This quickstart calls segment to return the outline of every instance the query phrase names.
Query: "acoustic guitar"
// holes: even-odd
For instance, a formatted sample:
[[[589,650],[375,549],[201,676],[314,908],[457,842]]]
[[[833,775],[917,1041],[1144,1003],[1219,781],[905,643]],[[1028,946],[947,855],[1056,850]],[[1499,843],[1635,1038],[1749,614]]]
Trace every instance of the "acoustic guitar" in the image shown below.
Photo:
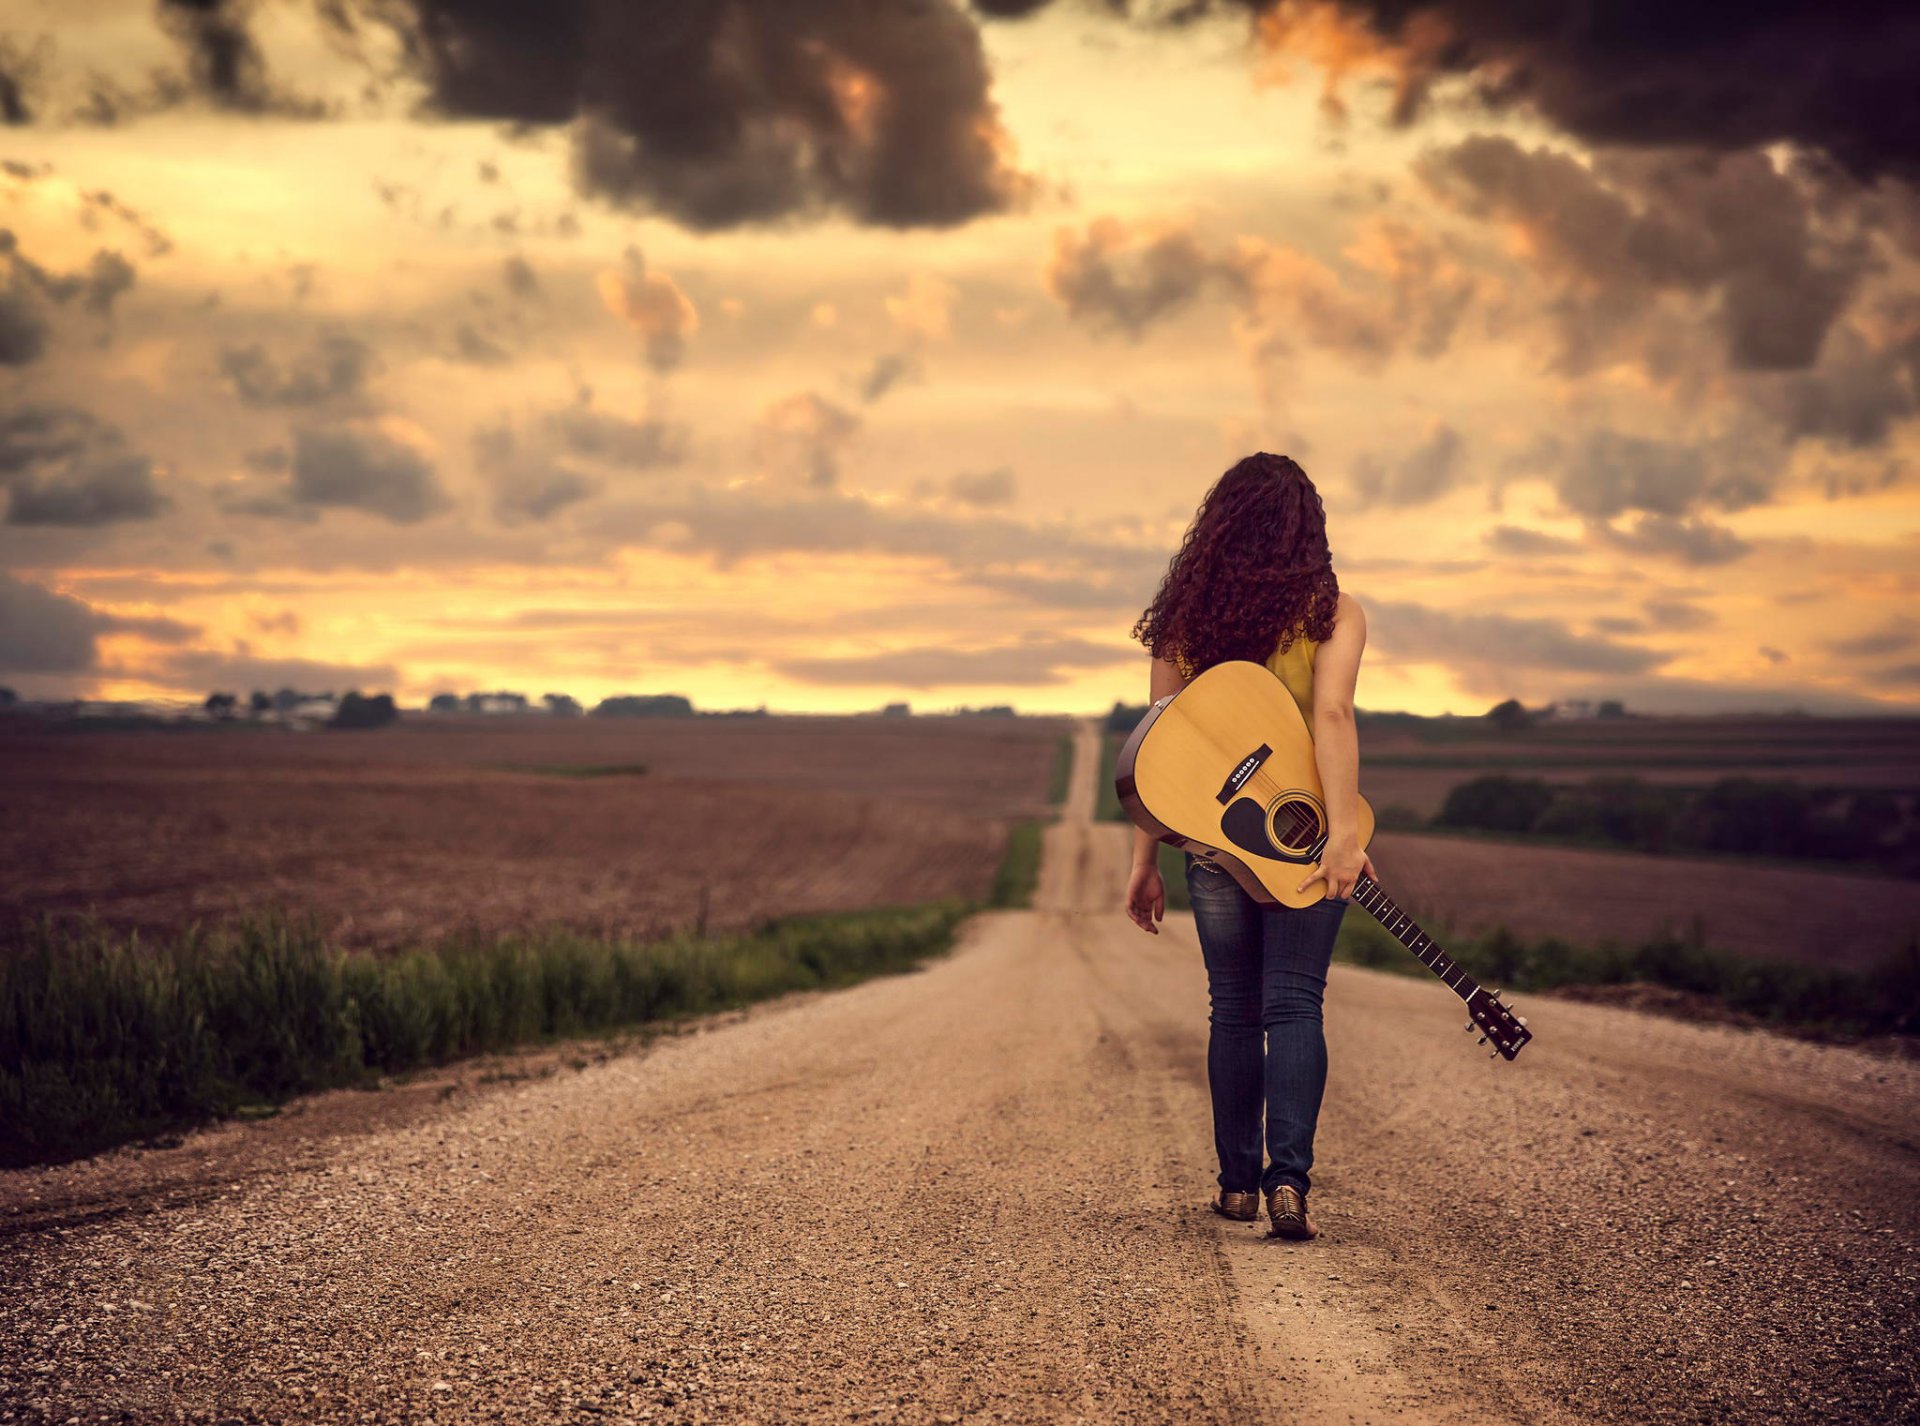
[[[1298,892],[1304,869],[1320,860],[1329,834],[1311,732],[1293,696],[1267,667],[1248,661],[1228,661],[1206,669],[1179,691],[1154,703],[1127,739],[1117,759],[1115,784],[1121,804],[1134,823],[1160,840],[1208,858],[1226,870],[1258,902],[1296,907],[1310,905],[1326,896],[1324,882]],[[1524,1019],[1452,961],[1372,877],[1362,873],[1349,898],[1361,905],[1467,1004],[1467,1032],[1479,1028],[1491,1051],[1511,1061],[1531,1037]],[[1374,812],[1363,797],[1359,806],[1359,840],[1364,848],[1374,835]]]

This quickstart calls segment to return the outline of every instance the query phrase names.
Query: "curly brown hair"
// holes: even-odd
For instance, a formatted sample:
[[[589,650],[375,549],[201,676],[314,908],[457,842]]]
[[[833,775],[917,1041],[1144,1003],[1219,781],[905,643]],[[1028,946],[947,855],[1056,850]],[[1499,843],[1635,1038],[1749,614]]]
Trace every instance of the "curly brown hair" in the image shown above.
[[[1331,633],[1340,588],[1331,564],[1322,499],[1302,468],[1288,456],[1259,452],[1237,461],[1208,490],[1153,599],[1132,630],[1132,637],[1190,677],[1229,659],[1263,662],[1301,636],[1323,642]]]

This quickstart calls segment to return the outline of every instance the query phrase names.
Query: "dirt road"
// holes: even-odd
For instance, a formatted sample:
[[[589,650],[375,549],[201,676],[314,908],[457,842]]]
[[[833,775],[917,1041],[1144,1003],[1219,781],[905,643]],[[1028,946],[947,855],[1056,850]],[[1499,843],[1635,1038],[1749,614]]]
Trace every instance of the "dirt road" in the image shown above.
[[[1050,829],[1038,909],[980,916],[953,955],[920,972],[769,1004],[575,1071],[503,1085],[453,1071],[430,1093],[321,1096],[295,1115],[193,1135],[178,1147],[0,1178],[0,1420],[1412,1422],[1886,1421],[1914,1417],[1920,1253],[1920,1069],[1854,1051],[1521,996],[1537,1039],[1514,1065],[1485,1058],[1439,984],[1336,966],[1327,999],[1331,1073],[1315,1164],[1316,1242],[1288,1244],[1205,1212],[1213,1171],[1204,1069],[1205,992],[1190,922],[1174,915],[1150,938],[1118,914],[1126,829],[1091,825],[1091,727],[1064,821]]]

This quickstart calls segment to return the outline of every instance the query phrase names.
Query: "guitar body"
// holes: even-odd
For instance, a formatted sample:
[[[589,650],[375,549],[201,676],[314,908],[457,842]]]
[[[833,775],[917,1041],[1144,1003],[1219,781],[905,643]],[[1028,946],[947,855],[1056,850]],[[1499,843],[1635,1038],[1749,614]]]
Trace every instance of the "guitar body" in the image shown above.
[[[1153,705],[1121,749],[1116,766],[1116,789],[1130,819],[1163,840],[1219,863],[1257,901],[1300,907],[1316,903],[1327,894],[1322,881],[1301,892],[1295,889],[1324,850],[1328,826],[1311,733],[1294,698],[1268,668],[1248,661],[1228,661],[1204,670],[1181,691]],[[1357,831],[1363,848],[1374,834],[1374,813],[1362,796]]]
[[[1327,884],[1318,880],[1304,892],[1295,889],[1323,853],[1329,831],[1311,733],[1291,693],[1267,667],[1248,661],[1230,661],[1209,667],[1176,693],[1153,704],[1124,744],[1116,763],[1116,792],[1131,821],[1159,839],[1216,861],[1258,902],[1298,908],[1324,900]],[[1531,1038],[1524,1017],[1461,969],[1385,892],[1376,880],[1363,873],[1352,887],[1350,899],[1367,910],[1467,1005],[1467,1032],[1478,1029],[1491,1054],[1511,1060]],[[1375,825],[1371,806],[1359,798],[1357,833],[1363,848],[1371,841]]]

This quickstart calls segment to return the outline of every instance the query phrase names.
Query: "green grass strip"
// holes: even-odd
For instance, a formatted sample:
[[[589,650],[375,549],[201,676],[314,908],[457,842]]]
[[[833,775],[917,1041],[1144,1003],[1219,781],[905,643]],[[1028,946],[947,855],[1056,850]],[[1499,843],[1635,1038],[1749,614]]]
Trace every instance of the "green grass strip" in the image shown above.
[[[1031,906],[1038,878],[1043,838],[1043,822],[1031,819],[1016,822],[1010,830],[1007,847],[993,881],[988,904],[996,908],[1026,908]]]
[[[841,985],[875,974],[903,970],[951,947],[957,925],[976,905],[949,902],[773,920],[745,934],[629,942],[560,932],[449,941],[384,957],[343,952],[330,945],[316,922],[271,912],[153,942],[110,930],[90,918],[40,917],[0,951],[0,1163],[17,1165],[84,1153],[158,1131],[275,1104],[307,1091],[371,1082],[381,1075],[485,1052],[718,1010],[796,989]]]
[[[1101,821],[1127,821],[1125,812],[1120,803],[1115,783],[1118,754],[1124,739],[1104,730],[1100,736],[1101,757],[1096,794],[1095,819]]]
[[[1058,741],[1056,755],[1050,776],[1048,802],[1057,808],[1064,803],[1069,787],[1074,758],[1074,735],[1065,733]]]
[[[1477,980],[1490,988],[1533,990],[1575,985],[1611,985],[1640,982],[1708,995],[1768,1023],[1844,1036],[1920,1033],[1920,940],[1869,970],[1851,971],[1754,958],[1707,947],[1695,939],[1669,934],[1634,945],[1578,946],[1555,937],[1525,940],[1503,926],[1473,938],[1433,932],[1443,950]],[[1335,957],[1351,964],[1421,976],[1432,973],[1365,911],[1353,910],[1343,919]]]

